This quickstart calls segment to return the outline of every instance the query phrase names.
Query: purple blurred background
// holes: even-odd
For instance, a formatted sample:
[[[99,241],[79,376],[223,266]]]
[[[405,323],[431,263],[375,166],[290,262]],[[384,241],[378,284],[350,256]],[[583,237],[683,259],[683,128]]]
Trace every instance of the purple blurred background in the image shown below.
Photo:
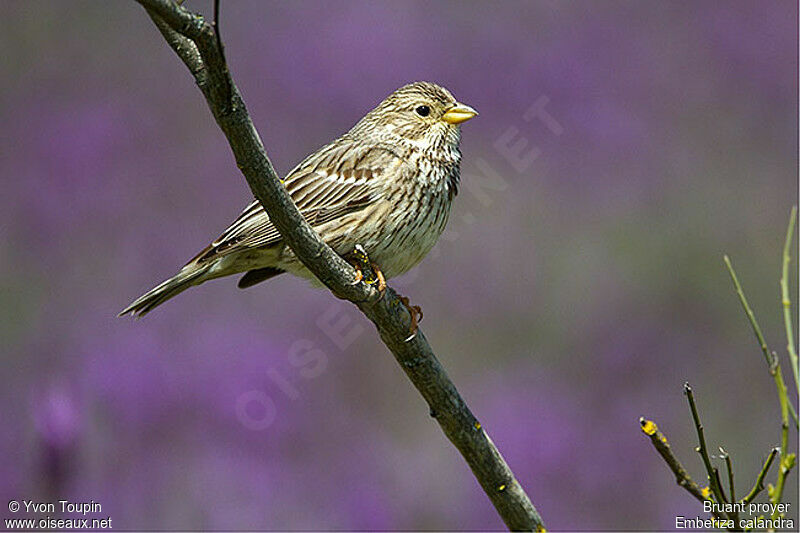
[[[702,508],[683,491],[638,428],[639,415],[655,418],[696,480],[704,478],[681,385],[688,379],[694,385],[710,446],[724,445],[734,459],[739,493],[749,489],[767,451],[779,441],[779,410],[774,386],[724,269],[722,255],[729,252],[770,344],[787,362],[777,281],[785,226],[797,193],[797,11],[796,2],[503,2],[292,3],[224,1],[223,32],[231,68],[277,169],[284,173],[311,151],[340,134],[396,87],[417,79],[439,82],[482,114],[463,127],[463,184],[446,237],[417,269],[391,284],[425,309],[424,331],[443,363],[529,493],[550,529],[673,529],[676,515],[697,516]],[[117,529],[502,529],[494,510],[370,325],[356,310],[299,280],[283,277],[242,292],[231,278],[190,290],[139,322],[114,316],[129,301],[171,274],[222,231],[251,197],[192,78],[134,2],[5,2],[0,23],[0,121],[1,334],[0,411],[0,518],[9,499],[99,501]],[[792,471],[786,496],[797,520],[797,473]],[[527,143],[516,162],[503,154],[521,138]],[[532,119],[526,112],[537,102],[551,120]],[[299,368],[298,356],[312,350],[316,363]],[[187,2],[208,14],[211,2]]]

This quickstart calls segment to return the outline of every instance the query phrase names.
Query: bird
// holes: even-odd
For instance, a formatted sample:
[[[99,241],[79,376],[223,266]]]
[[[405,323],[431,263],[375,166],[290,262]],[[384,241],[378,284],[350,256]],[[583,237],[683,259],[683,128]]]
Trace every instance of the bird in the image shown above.
[[[434,83],[417,81],[396,89],[343,135],[308,156],[286,175],[282,183],[299,211],[325,242],[357,269],[355,282],[377,283],[382,296],[388,279],[402,274],[417,265],[433,247],[445,228],[460,181],[460,125],[479,114],[473,108],[456,100],[448,90]],[[250,203],[220,236],[197,254],[173,276],[136,299],[118,314],[140,317],[189,288],[220,277],[243,274],[237,287],[247,288],[285,273],[312,280],[316,279],[286,244],[258,200]],[[412,332],[416,327],[419,306],[410,306],[407,298],[400,298],[412,314]],[[365,281],[363,273],[368,263],[373,275]]]

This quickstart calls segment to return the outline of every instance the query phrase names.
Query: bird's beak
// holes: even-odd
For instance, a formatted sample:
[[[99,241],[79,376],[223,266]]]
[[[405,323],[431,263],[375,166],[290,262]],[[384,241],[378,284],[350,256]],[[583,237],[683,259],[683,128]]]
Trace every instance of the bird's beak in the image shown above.
[[[461,103],[457,103],[455,106],[446,111],[441,119],[450,124],[455,125],[465,122],[478,115],[478,112],[471,107]]]

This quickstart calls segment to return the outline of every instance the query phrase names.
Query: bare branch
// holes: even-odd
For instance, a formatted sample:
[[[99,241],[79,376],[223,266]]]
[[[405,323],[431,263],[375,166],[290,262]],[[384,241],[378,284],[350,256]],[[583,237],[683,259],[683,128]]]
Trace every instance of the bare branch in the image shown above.
[[[701,457],[707,472],[710,487],[713,494],[718,503],[724,503],[728,501],[723,492],[719,480],[718,470],[711,464],[710,458],[707,449],[704,434],[704,429],[700,421],[696,406],[694,399],[693,392],[688,382],[684,384],[684,393],[686,394],[698,437],[699,445],[697,450]]]
[[[770,494],[770,500],[776,504],[781,502],[786,478],[794,466],[796,455],[788,452],[789,417],[792,416],[796,429],[798,425],[798,417],[790,400],[779,360],[774,352],[770,352],[754,314],[749,305],[737,276],[727,255],[724,260],[738,296],[748,318],[770,366],[770,373],[773,377],[777,390],[781,413],[781,434],[779,470],[775,488]],[[773,520],[781,514],[776,510],[772,515]],[[794,216],[790,222],[790,234]]]
[[[700,444],[696,449],[700,454],[709,479],[709,488],[700,490],[691,480],[683,467],[672,454],[664,437],[653,422],[641,418],[642,431],[651,438],[654,445],[673,471],[679,484],[684,487],[698,499],[708,502],[710,493],[716,502],[711,508],[717,517],[724,515],[729,517],[734,525],[727,528],[734,532],[740,530],[739,513],[763,491],[765,477],[776,456],[780,453],[779,469],[775,486],[769,485],[769,500],[775,507],[771,514],[772,521],[782,518],[781,502],[786,479],[796,462],[796,455],[788,450],[789,419],[791,414],[797,427],[798,419],[790,399],[781,369],[780,360],[775,352],[770,351],[757,320],[747,300],[730,260],[726,254],[724,260],[738,297],[758,341],[777,389],[781,415],[781,446],[773,449],[766,459],[751,490],[740,502],[736,501],[732,460],[728,453],[720,446],[720,456],[726,463],[730,500],[725,494],[718,469],[713,467],[706,445],[703,426],[700,421],[692,390],[687,382],[684,387]],[[796,215],[796,206],[791,213],[784,249],[782,275],[780,283],[788,350],[797,381],[797,363],[791,323],[791,304],[788,294],[788,268],[790,260],[789,254]]]
[[[287,193],[268,158],[239,91],[228,71],[219,34],[200,15],[192,14],[171,0],[136,0],[145,8],[168,43],[192,73],[217,123],[227,138],[238,166],[253,192],[288,245],[307,268],[338,297],[354,303],[375,325],[382,339],[425,400],[445,434],[461,453],[506,525],[513,530],[540,530],[544,528],[540,516],[494,444],[469,409],[435,356],[422,331],[407,343],[411,317],[394,292],[389,288],[381,299],[376,288],[362,283],[354,284],[355,270],[323,242],[299,212]]]
[[[719,447],[721,455],[725,462],[727,471],[728,482],[730,493],[730,501],[734,503],[736,502],[733,467],[732,466],[732,460],[729,454],[721,447]],[[733,519],[735,524],[739,524],[739,513],[736,506],[732,506],[732,509],[730,513],[731,518]]]
[[[734,476],[731,457],[730,456],[725,449],[720,446],[719,449],[721,455],[720,456],[725,462],[726,466],[728,482],[730,493],[730,502],[736,502],[734,480]]]
[[[742,499],[743,504],[747,504],[754,500],[764,488],[763,481],[771,465],[779,451],[778,447],[772,449],[765,461],[758,475],[754,485],[750,492]]]
[[[735,290],[742,306],[749,321],[765,358],[768,367],[771,367],[774,361],[771,356],[770,351],[760,327],[750,306],[743,292],[742,288],[733,268],[729,257],[725,254],[724,261],[727,269],[734,285]]]
[[[789,282],[788,273],[791,260],[791,249],[793,233],[797,214],[797,206],[793,206],[791,211],[789,224],[787,230],[783,252],[782,270],[782,274],[780,282],[785,329],[787,338],[787,350],[792,367],[795,382],[798,396],[800,394],[800,379],[798,367],[798,356],[795,349],[792,321],[791,302],[789,294]]]
[[[781,403],[781,408],[787,410],[794,420],[796,428],[800,429],[798,417],[793,406],[785,394],[785,384],[778,358],[770,351],[754,313],[749,304],[729,258],[726,254],[724,260],[738,297],[753,330],[766,361],[777,387]],[[783,388],[784,394],[780,396]]]
[[[666,437],[658,428],[656,423],[641,416],[639,421],[641,426],[642,432],[649,437],[656,450],[664,460],[675,476],[677,484],[685,489],[701,503],[709,500],[709,489],[701,489],[697,483],[692,480],[688,472],[673,453],[670,445]],[[724,518],[714,511],[714,516],[721,519]]]

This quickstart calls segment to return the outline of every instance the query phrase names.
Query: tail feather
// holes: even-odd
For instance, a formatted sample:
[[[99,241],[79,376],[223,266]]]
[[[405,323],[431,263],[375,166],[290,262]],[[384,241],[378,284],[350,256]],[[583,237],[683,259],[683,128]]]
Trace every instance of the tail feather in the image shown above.
[[[205,281],[204,277],[209,267],[207,266],[200,267],[196,264],[189,264],[174,276],[155,287],[135,300],[117,316],[121,317],[129,314],[135,317],[142,317],[156,307],[194,285],[200,284]]]

